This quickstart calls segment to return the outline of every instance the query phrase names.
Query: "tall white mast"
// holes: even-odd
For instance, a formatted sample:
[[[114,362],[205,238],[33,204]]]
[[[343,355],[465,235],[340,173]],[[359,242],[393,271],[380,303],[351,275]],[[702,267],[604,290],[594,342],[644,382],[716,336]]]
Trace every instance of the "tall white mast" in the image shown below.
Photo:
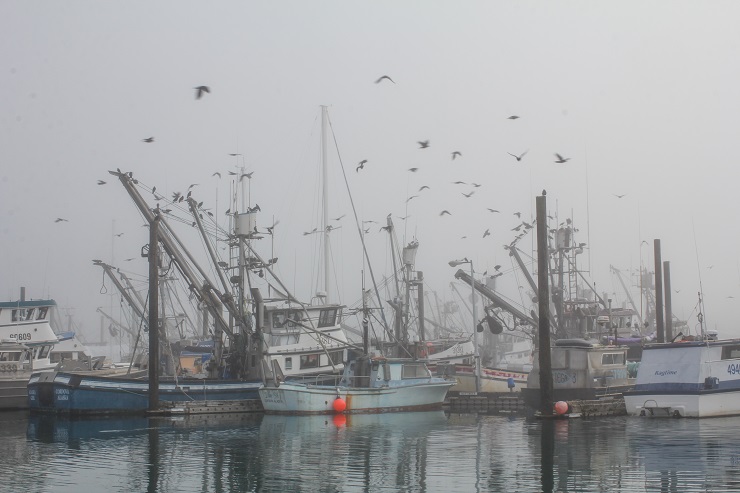
[[[322,220],[323,240],[324,272],[324,283],[323,290],[325,303],[329,303],[329,231],[328,227],[329,223],[328,214],[328,176],[327,153],[328,114],[327,106],[322,105],[321,136],[322,181],[322,208],[323,215]]]

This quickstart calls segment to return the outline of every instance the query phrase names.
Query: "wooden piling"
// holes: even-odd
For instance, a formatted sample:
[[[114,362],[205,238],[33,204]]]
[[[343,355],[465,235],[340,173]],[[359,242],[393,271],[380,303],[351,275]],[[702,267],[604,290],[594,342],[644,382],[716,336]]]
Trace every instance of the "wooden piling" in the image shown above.
[[[160,217],[158,213],[150,223],[149,264],[149,356],[148,372],[149,392],[149,409],[153,411],[159,408],[159,329],[158,298],[158,283],[159,279],[158,262],[158,233]]]
[[[657,342],[661,343],[665,342],[663,302],[663,280],[662,269],[661,252],[660,239],[654,239],[654,252],[655,274],[655,290],[656,308],[655,306],[656,317]]]
[[[551,415],[553,411],[553,383],[551,363],[551,353],[549,307],[549,286],[548,282],[549,260],[546,197],[543,190],[543,195],[536,197],[537,242],[538,260],[538,287],[539,325],[538,329],[539,349],[540,390],[541,414],[546,415]]]

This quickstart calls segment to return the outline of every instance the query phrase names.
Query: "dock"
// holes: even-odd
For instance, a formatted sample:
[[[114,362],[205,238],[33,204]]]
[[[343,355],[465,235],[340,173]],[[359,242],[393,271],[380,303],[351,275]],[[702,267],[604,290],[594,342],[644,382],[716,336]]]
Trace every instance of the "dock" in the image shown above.
[[[499,413],[510,414],[524,414],[526,409],[524,401],[518,392],[504,392],[500,393],[462,393],[449,395],[445,402],[445,408],[451,412],[458,413],[499,414]]]

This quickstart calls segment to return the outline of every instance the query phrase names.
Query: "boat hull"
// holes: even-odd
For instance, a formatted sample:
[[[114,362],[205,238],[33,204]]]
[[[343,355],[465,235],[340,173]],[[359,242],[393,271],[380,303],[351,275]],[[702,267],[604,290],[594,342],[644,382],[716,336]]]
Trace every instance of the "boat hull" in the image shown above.
[[[527,386],[527,373],[491,368],[481,368],[480,391],[486,393],[519,392]],[[446,369],[446,376],[457,378],[457,382],[450,390],[450,392],[472,393],[476,391],[475,370],[472,365],[467,365],[457,364]],[[514,388],[509,388],[509,378],[513,378]]]
[[[448,381],[427,382],[416,385],[407,385],[400,387],[354,388],[304,385],[300,384],[284,383],[277,387],[263,387],[259,391],[265,413],[273,414],[329,414],[337,412],[334,408],[334,400],[341,397],[346,403],[345,413],[373,413],[430,410],[441,408],[448,390],[455,383]]]
[[[634,391],[625,393],[624,397],[627,413],[633,416],[664,417],[683,417],[696,418],[734,416],[740,415],[740,390],[735,391],[693,392],[666,394]]]
[[[10,375],[4,375],[0,377],[0,410],[15,410],[26,409],[30,406],[28,404],[27,385],[30,376],[30,372],[21,372]]]
[[[128,378],[109,377],[58,372],[40,372],[32,375],[28,385],[28,405],[32,411],[77,414],[143,413],[148,410],[149,392],[148,381]],[[259,399],[258,389],[262,382],[250,382],[226,380],[168,380],[160,380],[159,391],[159,400],[163,403],[254,400]]]

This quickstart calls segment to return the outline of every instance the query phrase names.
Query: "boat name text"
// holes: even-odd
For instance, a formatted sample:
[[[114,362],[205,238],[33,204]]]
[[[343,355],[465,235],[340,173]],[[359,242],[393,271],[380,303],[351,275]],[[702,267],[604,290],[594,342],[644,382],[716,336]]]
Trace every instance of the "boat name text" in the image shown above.
[[[728,367],[727,372],[730,374],[735,375],[740,374],[740,363],[737,363],[733,364],[729,364]]]
[[[656,371],[655,374],[657,376],[661,376],[676,375],[677,373],[677,371],[673,370],[664,370],[662,371]]]
[[[32,340],[32,334],[30,333],[19,333],[15,334],[10,334],[9,338],[11,339],[15,339],[17,341],[28,341]]]

